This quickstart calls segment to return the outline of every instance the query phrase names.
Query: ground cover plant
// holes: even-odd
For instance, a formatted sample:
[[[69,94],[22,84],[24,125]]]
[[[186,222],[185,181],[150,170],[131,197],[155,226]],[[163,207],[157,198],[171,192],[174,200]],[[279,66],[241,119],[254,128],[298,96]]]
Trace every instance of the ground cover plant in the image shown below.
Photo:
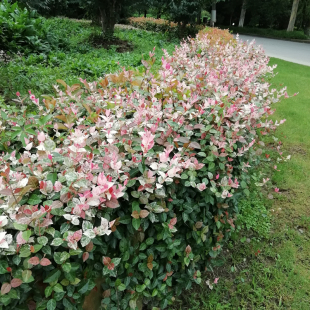
[[[185,41],[171,54],[164,52],[159,72],[152,72],[151,68],[156,60],[153,52],[143,62],[145,68],[144,72],[124,69],[116,74],[108,75],[96,82],[89,83],[82,78],[79,83],[69,86],[62,80],[58,80],[57,95],[40,98],[31,92],[26,97],[17,92],[14,106],[2,102],[1,111],[1,205],[1,301],[4,309],[24,309],[28,306],[38,309],[80,309],[87,294],[94,289],[98,291],[104,290],[103,309],[135,309],[143,303],[164,308],[193,283],[201,283],[201,273],[207,268],[211,268],[222,248],[234,230],[238,211],[237,202],[249,193],[250,176],[248,171],[260,163],[260,155],[255,149],[260,141],[259,136],[271,133],[280,124],[267,119],[273,112],[271,106],[285,94],[285,90],[270,89],[266,78],[271,78],[274,67],[268,66],[268,58],[252,44],[248,45],[235,40],[225,32],[208,30],[195,38]]]
[[[220,309],[269,309],[273,310],[288,309],[302,310],[307,308],[309,304],[310,289],[309,256],[310,251],[309,240],[310,231],[309,196],[307,189],[309,185],[310,166],[308,153],[309,149],[309,125],[307,121],[309,117],[310,75],[309,67],[272,58],[269,65],[278,64],[277,70],[278,74],[272,81],[273,87],[282,88],[283,84],[287,85],[289,94],[299,93],[293,96],[277,105],[273,119],[286,118],[286,123],[275,135],[282,147],[282,151],[287,155],[291,155],[291,160],[278,162],[275,170],[273,163],[265,167],[265,173],[270,175],[270,170],[274,171],[273,176],[270,181],[273,187],[279,188],[279,193],[274,192],[272,201],[267,197],[270,191],[264,197],[259,194],[249,199],[246,203],[254,206],[254,210],[261,210],[262,214],[266,214],[266,208],[268,216],[257,216],[255,222],[260,222],[259,229],[265,227],[264,231],[269,235],[262,237],[262,231],[248,233],[227,244],[229,251],[224,251],[221,256],[221,266],[213,269],[214,277],[219,278],[217,285],[213,284],[213,291],[208,287],[205,282],[213,272],[208,272],[200,286],[183,295],[184,299],[180,298],[173,309],[203,310]],[[272,148],[275,144],[270,144],[266,153],[276,160],[278,155]],[[253,220],[249,221],[253,210],[242,214],[248,218],[241,220],[245,224],[252,224]],[[265,228],[270,225],[269,231]]]
[[[56,37],[44,23],[44,18],[40,17],[35,10],[19,7],[17,2],[13,3],[7,0],[5,0],[0,3],[0,50],[2,50],[27,54],[34,52],[47,52],[52,49],[54,49],[64,42],[64,38]]]
[[[158,58],[153,68],[158,68],[160,65],[160,59],[163,54],[161,50],[163,47],[171,53],[178,41],[174,40],[168,40],[166,35],[159,33],[155,33],[151,36],[143,30],[140,31],[127,29],[116,29],[115,34],[116,38],[131,44],[131,48],[117,53],[118,45],[111,46],[107,49],[94,43],[98,37],[102,39],[99,28],[90,26],[90,23],[58,18],[52,19],[45,19],[43,27],[49,31],[51,35],[57,38],[66,38],[66,46],[58,45],[56,49],[52,49],[47,52],[41,53],[35,53],[19,56],[10,55],[10,62],[0,61],[0,73],[1,77],[0,86],[0,91],[6,99],[13,98],[18,90],[23,96],[30,90],[38,95],[53,93],[53,87],[57,79],[65,77],[68,84],[72,85],[79,82],[79,78],[95,80],[109,73],[117,71],[122,66],[129,68],[142,68],[143,55],[147,56],[149,52],[155,46],[157,50]]]

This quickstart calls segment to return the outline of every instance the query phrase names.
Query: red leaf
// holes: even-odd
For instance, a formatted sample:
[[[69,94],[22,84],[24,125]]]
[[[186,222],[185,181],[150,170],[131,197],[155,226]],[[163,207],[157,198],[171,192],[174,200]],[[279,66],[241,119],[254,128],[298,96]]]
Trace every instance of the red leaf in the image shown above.
[[[170,224],[174,226],[177,222],[177,218],[174,218],[170,220]]]
[[[85,262],[89,257],[89,253],[88,252],[84,252],[82,258],[83,256],[83,262]]]
[[[9,273],[10,271],[11,273],[12,269],[11,267],[7,267],[6,269]]]
[[[36,303],[32,300],[28,302],[27,307],[28,305],[28,310],[35,310],[36,308]]]
[[[111,263],[111,258],[107,257],[103,257],[103,263],[106,267],[107,266]]]
[[[39,258],[35,256],[35,257],[30,258],[28,262],[29,263],[33,265],[38,265],[40,262]]]
[[[105,202],[105,205],[109,208],[114,208],[112,209],[119,207],[119,204],[117,200],[112,198],[110,201]]]
[[[10,293],[11,288],[11,284],[7,283],[3,283],[1,287],[1,294],[4,295],[8,293],[9,291]]]
[[[47,266],[51,265],[51,261],[50,260],[46,258],[42,258],[40,262],[40,265],[43,266]]]
[[[188,245],[185,250],[185,251],[188,257],[189,253],[190,254],[192,250],[190,245]]]
[[[91,241],[90,243],[86,245],[85,249],[87,252],[91,252],[94,246],[94,245]]]
[[[114,263],[112,263],[108,265],[108,269],[110,270],[114,270],[115,266]]]
[[[11,280],[11,287],[14,288],[19,287],[23,282],[21,279],[15,278]]]

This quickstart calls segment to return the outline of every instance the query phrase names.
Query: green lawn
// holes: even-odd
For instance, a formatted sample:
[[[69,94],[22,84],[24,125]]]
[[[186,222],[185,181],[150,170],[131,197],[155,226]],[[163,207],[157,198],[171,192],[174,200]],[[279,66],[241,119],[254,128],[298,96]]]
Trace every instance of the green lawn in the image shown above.
[[[283,100],[275,105],[276,110],[273,119],[287,119],[286,123],[279,128],[276,135],[283,144],[283,151],[285,155],[291,155],[291,160],[287,162],[278,164],[278,171],[274,173],[272,180],[273,185],[280,188],[280,194],[274,194],[274,200],[266,200],[262,198],[248,202],[254,209],[264,203],[268,207],[271,218],[271,227],[269,237],[261,239],[256,232],[250,231],[244,235],[251,238],[251,242],[243,241],[230,242],[222,255],[223,265],[205,275],[205,279],[213,279],[219,277],[218,285],[211,291],[205,283],[177,299],[175,306],[170,309],[210,310],[231,309],[257,310],[264,309],[272,310],[279,309],[305,310],[310,308],[310,194],[309,190],[310,182],[310,75],[310,67],[299,65],[276,59],[271,59],[270,64],[278,64],[277,75],[272,81],[274,87],[287,86],[289,96],[299,92],[298,96]],[[262,228],[268,221],[268,217],[255,217]],[[261,252],[256,257],[257,249]],[[249,214],[247,221],[251,221]]]

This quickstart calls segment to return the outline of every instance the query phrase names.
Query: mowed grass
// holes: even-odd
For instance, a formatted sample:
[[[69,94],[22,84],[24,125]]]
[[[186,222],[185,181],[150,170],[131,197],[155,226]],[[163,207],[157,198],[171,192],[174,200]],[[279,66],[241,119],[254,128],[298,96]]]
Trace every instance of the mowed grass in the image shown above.
[[[281,309],[304,310],[310,309],[310,173],[310,67],[299,65],[276,59],[270,59],[270,65],[278,64],[277,70],[278,74],[272,81],[273,87],[287,86],[289,95],[300,93],[275,105],[276,110],[273,119],[287,119],[286,123],[280,127],[276,134],[277,138],[283,143],[282,150],[284,155],[291,155],[291,159],[287,162],[277,163],[278,169],[273,175],[272,180],[273,185],[281,189],[279,194],[273,193],[274,200],[263,200],[269,211],[271,218],[271,228],[269,237],[261,238],[254,232],[246,232],[244,235],[250,238],[249,242],[242,240],[240,236],[228,244],[222,255],[223,265],[205,274],[205,280],[209,279],[213,282],[214,278],[219,277],[218,283],[211,291],[203,280],[201,287],[197,286],[190,291],[183,294],[170,309],[210,310],[235,309],[275,310]],[[262,225],[264,220],[262,216]]]

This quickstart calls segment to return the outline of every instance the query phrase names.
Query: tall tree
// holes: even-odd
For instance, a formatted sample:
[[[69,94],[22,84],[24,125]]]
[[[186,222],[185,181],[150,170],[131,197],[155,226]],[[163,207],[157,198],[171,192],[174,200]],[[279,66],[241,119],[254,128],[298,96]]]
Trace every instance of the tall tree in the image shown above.
[[[179,27],[179,35],[180,37],[184,37],[186,26],[186,25],[190,23],[194,23],[200,8],[200,1],[198,0],[171,0],[169,7],[169,13],[172,20],[178,23]]]
[[[217,0],[212,0],[212,4],[211,17],[211,26],[214,27],[216,22],[216,6]]]
[[[293,3],[290,19],[289,24],[287,30],[289,32],[294,30],[295,23],[297,15],[299,2],[301,0],[294,0]]]
[[[126,7],[129,7],[135,0],[80,0],[80,6],[86,9],[94,22],[98,23],[101,25],[104,38],[109,39],[113,39],[114,29],[115,25],[119,19],[121,11]]]
[[[245,16],[247,7],[247,0],[243,0],[241,12],[239,22],[239,27],[243,27],[244,25]]]

